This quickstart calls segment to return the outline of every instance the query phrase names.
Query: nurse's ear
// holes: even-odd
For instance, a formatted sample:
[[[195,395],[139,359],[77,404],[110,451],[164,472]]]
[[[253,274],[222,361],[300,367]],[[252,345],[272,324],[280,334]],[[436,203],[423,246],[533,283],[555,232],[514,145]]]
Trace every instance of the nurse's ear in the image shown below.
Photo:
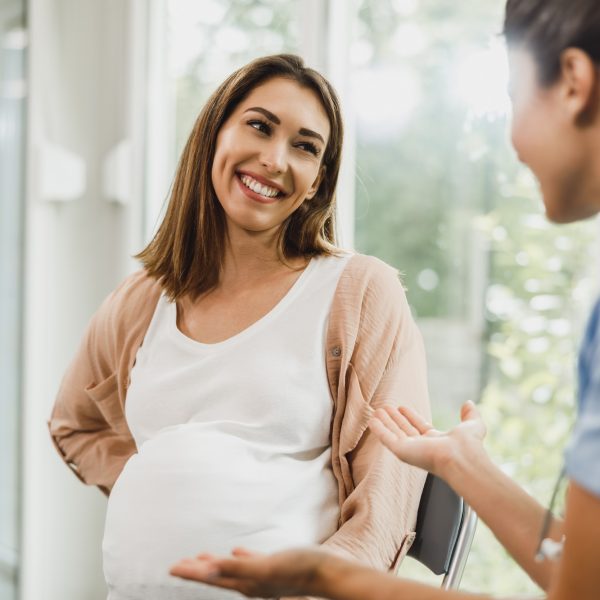
[[[561,96],[564,102],[563,104],[568,116],[575,124],[584,126],[597,119],[600,108],[600,80],[598,68],[589,55],[584,51],[578,48],[568,48],[562,52],[560,60],[561,72],[560,78]]]

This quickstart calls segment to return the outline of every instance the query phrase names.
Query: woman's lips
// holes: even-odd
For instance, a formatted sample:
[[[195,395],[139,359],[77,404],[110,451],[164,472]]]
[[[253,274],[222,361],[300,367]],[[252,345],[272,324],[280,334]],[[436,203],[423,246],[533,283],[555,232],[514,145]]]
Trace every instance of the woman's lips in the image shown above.
[[[254,187],[259,186],[268,188],[271,191],[277,192],[281,195],[286,195],[286,190],[280,183],[271,180],[251,171],[239,170],[235,172],[244,182],[244,179],[247,186],[250,183],[249,187]],[[263,191],[254,189],[254,191],[261,192]],[[271,196],[271,193],[262,195]]]
[[[241,178],[240,174],[236,174],[237,182],[241,190],[246,196],[255,201],[259,202],[263,204],[272,204],[277,202],[282,196],[278,196],[268,197],[254,191],[244,184]]]

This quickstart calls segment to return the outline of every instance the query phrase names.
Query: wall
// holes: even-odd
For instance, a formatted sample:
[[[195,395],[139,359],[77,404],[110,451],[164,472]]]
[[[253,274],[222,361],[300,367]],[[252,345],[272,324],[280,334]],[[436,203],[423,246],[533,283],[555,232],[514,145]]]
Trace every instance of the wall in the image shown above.
[[[21,600],[93,600],[107,597],[101,571],[101,538],[106,501],[98,490],[84,487],[60,460],[50,443],[46,423],[60,379],[79,341],[90,316],[108,292],[135,265],[129,257],[141,245],[141,217],[144,98],[139,73],[143,72],[144,7],[136,1],[30,0],[28,14],[30,40],[27,160],[24,370],[23,520],[21,586]]]

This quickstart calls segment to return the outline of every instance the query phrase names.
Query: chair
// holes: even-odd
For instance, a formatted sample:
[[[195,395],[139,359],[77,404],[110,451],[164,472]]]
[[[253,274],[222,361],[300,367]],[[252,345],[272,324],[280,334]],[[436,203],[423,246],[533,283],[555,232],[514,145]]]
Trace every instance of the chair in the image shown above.
[[[473,539],[478,519],[476,514],[452,489],[448,484],[436,476],[428,474],[422,494],[418,510],[415,540],[407,554],[426,566],[434,573],[438,575],[444,574],[442,589],[455,589],[459,586]]]

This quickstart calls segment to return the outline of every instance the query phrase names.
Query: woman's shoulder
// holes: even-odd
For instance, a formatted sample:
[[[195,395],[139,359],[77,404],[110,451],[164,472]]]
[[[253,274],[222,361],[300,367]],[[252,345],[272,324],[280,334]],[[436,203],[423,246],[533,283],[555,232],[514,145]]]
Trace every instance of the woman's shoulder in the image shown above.
[[[372,292],[391,293],[404,295],[404,291],[398,270],[377,257],[357,253],[353,253],[350,257],[340,279],[340,284],[347,287],[363,293]]]
[[[349,259],[339,279],[332,306],[332,321],[336,322],[340,320],[345,323],[358,321],[380,322],[390,324],[398,319],[402,320],[411,315],[404,288],[401,283],[398,270],[376,257],[360,254],[353,254]]]
[[[142,269],[127,276],[106,298],[95,315],[95,319],[98,325],[112,328],[133,327],[140,322],[149,322],[154,311],[162,290],[160,283],[148,274],[146,270]]]

